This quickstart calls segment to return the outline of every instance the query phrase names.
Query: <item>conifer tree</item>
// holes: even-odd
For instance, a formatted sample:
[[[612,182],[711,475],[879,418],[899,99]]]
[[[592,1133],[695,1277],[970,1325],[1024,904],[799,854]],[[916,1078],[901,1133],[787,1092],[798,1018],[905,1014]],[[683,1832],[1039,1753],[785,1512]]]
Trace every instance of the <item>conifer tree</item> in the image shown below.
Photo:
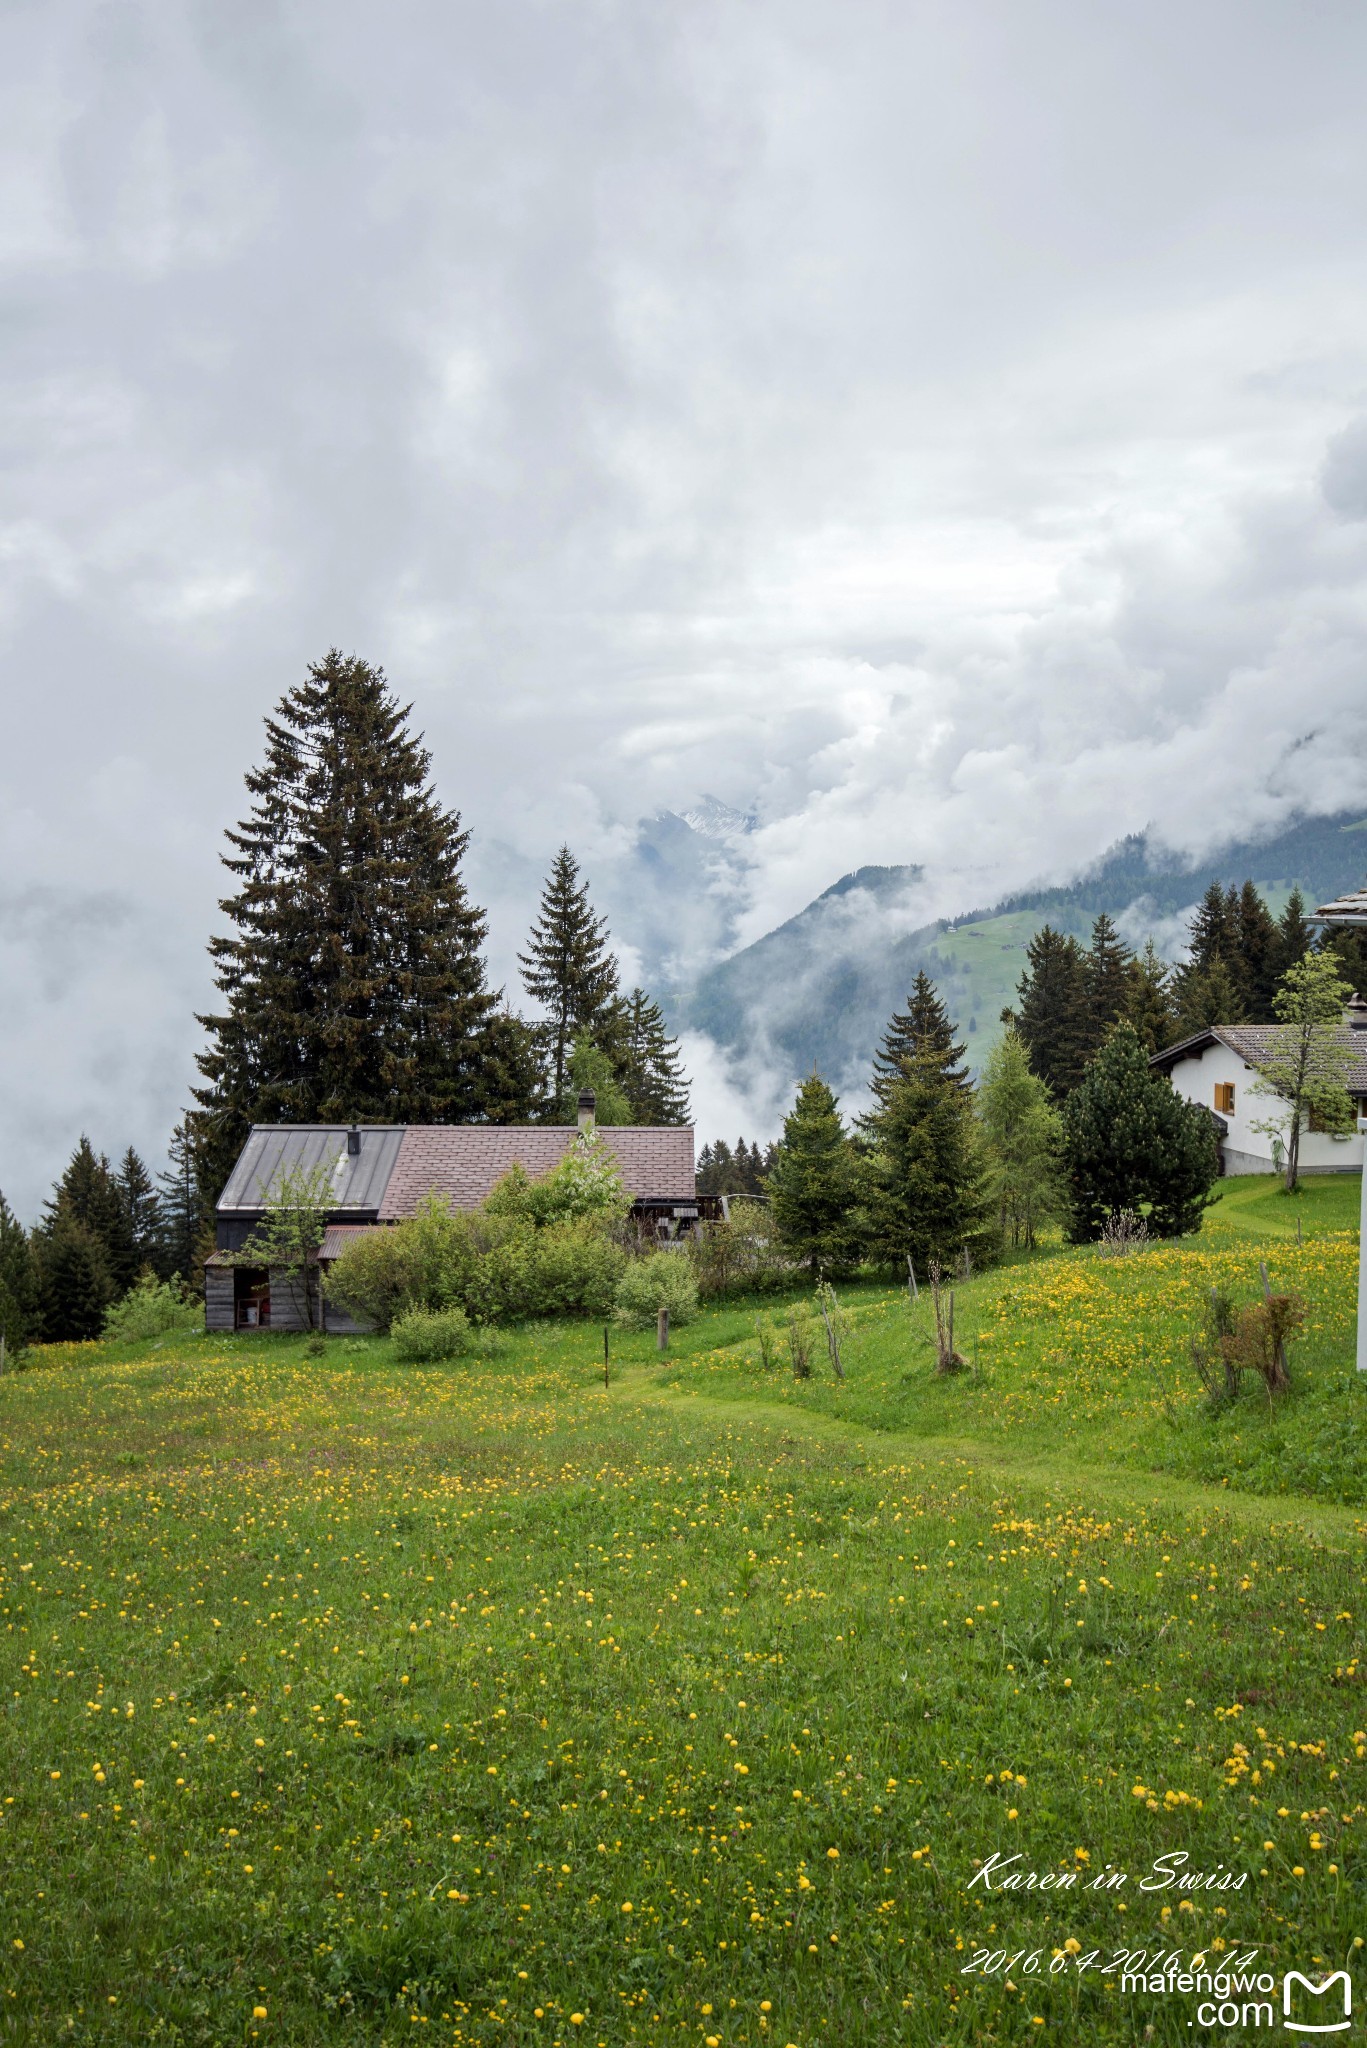
[[[989,1055],[983,1069],[978,1094],[978,1106],[988,1153],[988,1188],[1003,1243],[1034,1249],[1039,1229],[1063,1213],[1067,1205],[1061,1170],[1062,1124],[1043,1082],[1032,1073],[1019,1034],[1009,1028]]]
[[[1248,1020],[1258,1023],[1272,1022],[1273,1004],[1280,970],[1280,935],[1263,899],[1251,880],[1246,880],[1239,894],[1237,912],[1237,942],[1241,973],[1242,989]]]
[[[71,1222],[87,1232],[100,1249],[104,1274],[115,1296],[121,1295],[132,1283],[138,1271],[138,1254],[129,1217],[120,1186],[106,1155],[96,1153],[84,1133],[46,1204],[40,1234],[50,1238],[63,1222]]]
[[[619,1072],[632,1112],[631,1120],[640,1125],[683,1125],[689,1121],[688,1081],[683,1072],[678,1040],[668,1035],[662,1011],[638,986],[627,999],[622,1013]]]
[[[562,844],[546,881],[526,952],[519,957],[527,990],[547,1014],[537,1030],[543,1060],[545,1093],[554,1106],[564,1093],[569,1056],[576,1039],[585,1034],[610,1055],[620,1046],[622,1009],[616,959],[609,950],[606,919],[597,918],[569,847]]]
[[[1178,1007],[1176,1025],[1178,1039],[1190,1036],[1212,1025],[1246,1021],[1241,993],[1233,972],[1222,957],[1216,956],[1207,968],[1183,967],[1176,978],[1174,991]]]
[[[47,1342],[91,1340],[100,1336],[105,1312],[117,1295],[104,1244],[89,1225],[80,1220],[72,1208],[60,1211],[38,1240],[38,1284],[41,1334]]]
[[[1070,1185],[1072,1239],[1079,1243],[1098,1239],[1108,1218],[1124,1210],[1147,1213],[1148,1228],[1155,1236],[1177,1236],[1197,1230],[1220,1166],[1214,1123],[1209,1110],[1183,1100],[1165,1079],[1154,1074],[1136,1034],[1124,1023],[1111,1034],[1085,1078],[1063,1106],[1064,1150]]]
[[[866,1130],[881,1109],[885,1108],[903,1079],[910,1059],[924,1059],[957,1088],[967,1093],[971,1085],[964,1061],[966,1046],[956,1042],[948,1011],[933,980],[922,970],[918,971],[904,1012],[893,1014],[875,1056],[870,1085],[875,1105],[874,1111],[857,1121]]]
[[[1126,1017],[1147,1052],[1154,1053],[1175,1041],[1176,1022],[1171,999],[1171,969],[1159,955],[1151,937],[1134,963]]]
[[[480,1037],[479,1064],[472,1078],[467,1120],[500,1124],[525,1124],[532,1121],[541,1105],[542,1073],[540,1053],[534,1028],[507,1008],[500,1008],[489,1017]]]
[[[1306,919],[1305,898],[1297,885],[1292,890],[1277,926],[1278,938],[1276,962],[1278,980],[1290,967],[1298,965],[1312,948],[1313,934]]]
[[[1126,1014],[1132,996],[1134,977],[1134,954],[1119,936],[1111,917],[1103,911],[1094,921],[1089,949],[1084,957],[1084,980],[1087,1026],[1087,1059],[1094,1057],[1116,1022]]]
[[[481,951],[486,921],[469,900],[460,870],[469,835],[438,802],[428,779],[430,760],[380,669],[334,649],[282,698],[266,727],[265,761],[246,778],[252,809],[229,839],[224,861],[237,886],[222,906],[233,930],[210,941],[222,1010],[203,1019],[211,1044],[198,1058],[205,1085],[196,1091],[196,1156],[204,1194],[214,1200],[253,1121],[462,1121],[478,1115],[482,1069],[498,996],[485,987]]]
[[[1216,880],[1210,883],[1189,924],[1189,953],[1192,966],[1199,970],[1209,969],[1218,958],[1228,963],[1238,958],[1239,894],[1232,886],[1227,890]]]
[[[1018,985],[1019,1005],[1013,1019],[1035,1073],[1045,1084],[1055,1101],[1061,1101],[1082,1078],[1088,1049],[1087,985],[1084,955],[1072,935],[1064,935],[1047,924],[1034,935],[1027,948],[1027,968]]]
[[[794,1106],[785,1120],[782,1150],[767,1182],[772,1211],[781,1239],[792,1255],[810,1270],[834,1279],[850,1272],[858,1262],[860,1247],[856,1208],[859,1189],[855,1157],[833,1093],[814,1071],[800,1086]]]
[[[870,1144],[866,1173],[872,1247],[883,1262],[901,1271],[908,1254],[923,1272],[931,1259],[949,1265],[968,1247],[981,1241],[986,1211],[983,1167],[971,1090],[963,1084],[952,1060],[953,1051],[926,1041],[923,1049],[905,1056],[897,1079],[889,1081],[881,1104],[860,1122]]]
[[[0,1335],[4,1336],[6,1352],[10,1360],[37,1336],[39,1324],[39,1300],[38,1273],[29,1236],[0,1192]]]
[[[203,1195],[201,1176],[196,1172],[194,1123],[188,1112],[175,1127],[167,1146],[168,1166],[158,1177],[163,1239],[162,1264],[168,1276],[177,1274],[189,1283],[213,1223],[213,1209]]]
[[[124,1227],[131,1255],[132,1275],[128,1285],[147,1267],[166,1279],[164,1231],[159,1198],[155,1184],[137,1151],[129,1146],[114,1178],[123,1212]]]
[[[1180,1035],[1189,1035],[1211,1023],[1235,1023],[1248,1021],[1250,1014],[1248,980],[1240,945],[1240,892],[1232,886],[1226,891],[1218,881],[1211,881],[1188,926],[1188,958],[1174,976],[1173,995]]]

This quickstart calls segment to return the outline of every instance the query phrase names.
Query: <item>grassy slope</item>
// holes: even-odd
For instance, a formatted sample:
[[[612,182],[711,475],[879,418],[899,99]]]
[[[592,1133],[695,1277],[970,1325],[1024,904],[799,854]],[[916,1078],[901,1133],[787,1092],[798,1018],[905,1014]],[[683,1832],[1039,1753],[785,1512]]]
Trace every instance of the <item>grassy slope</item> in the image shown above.
[[[1182,1321],[1213,1270],[1252,1290],[1260,1256],[1314,1305],[1292,1404],[1269,1422],[1251,1402],[1223,1424],[1218,1443],[1310,1435],[1358,1394],[1343,1374],[1352,1247],[1333,1231],[1342,1189],[1308,1191],[1299,1249],[1276,1198],[1243,1185],[1200,1244],[1109,1266],[1071,1253],[1002,1271],[961,1290],[960,1316],[978,1336],[980,1375],[935,1382],[917,1315],[867,1289],[855,1308],[844,1389],[759,1371],[748,1309],[704,1318],[662,1370],[647,1339],[620,1340],[614,1386],[603,1389],[597,1333],[576,1327],[524,1332],[491,1358],[438,1372],[397,1369],[380,1342],[337,1343],[320,1363],[287,1338],[80,1353],[0,1384],[0,1600],[8,1633],[0,2040],[136,2041],[878,2042],[1190,2040],[1194,2000],[1120,1993],[1114,1950],[1260,1952],[1257,1969],[1337,1964],[1352,1953],[1363,1879],[1362,1509],[1342,1504],[1348,1464],[1309,1502],[1202,1482],[1211,1430],[1183,1397]],[[1124,1888],[983,1896],[974,1863],[997,1849],[1040,1871],[1129,1871]],[[1172,1851],[1249,1878],[1237,1892],[1140,1891],[1154,1857]]]

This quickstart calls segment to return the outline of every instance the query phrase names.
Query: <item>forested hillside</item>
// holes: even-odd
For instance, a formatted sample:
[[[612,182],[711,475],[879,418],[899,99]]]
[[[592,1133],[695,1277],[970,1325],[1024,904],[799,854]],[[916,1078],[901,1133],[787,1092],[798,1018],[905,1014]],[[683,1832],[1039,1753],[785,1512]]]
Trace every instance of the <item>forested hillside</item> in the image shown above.
[[[728,1050],[763,1051],[796,1078],[815,1066],[838,1087],[862,1083],[880,1032],[921,968],[938,984],[976,1071],[999,1033],[1001,1009],[1013,1002],[1031,938],[1044,922],[1085,939],[1097,914],[1108,912],[1137,947],[1195,905],[1213,880],[1234,887],[1251,877],[1276,911],[1296,884],[1312,904],[1367,880],[1367,820],[1345,813],[1306,821],[1263,841],[1232,841],[1216,855],[1198,863],[1171,856],[1139,834],[1126,839],[1071,884],[1022,892],[991,908],[917,927],[898,925],[898,906],[912,897],[921,870],[911,867],[866,867],[841,879],[794,918],[712,970],[672,1006],[673,1021],[703,1031]]]

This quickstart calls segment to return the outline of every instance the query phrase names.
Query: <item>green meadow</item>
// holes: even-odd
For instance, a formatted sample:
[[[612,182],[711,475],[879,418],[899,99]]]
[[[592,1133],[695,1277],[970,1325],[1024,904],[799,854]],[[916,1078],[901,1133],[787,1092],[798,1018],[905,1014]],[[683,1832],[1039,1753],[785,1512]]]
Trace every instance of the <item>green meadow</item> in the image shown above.
[[[174,1339],[138,1347],[54,1346],[0,1382],[0,1596],[6,1639],[0,1880],[0,2042],[609,2044],[1162,2043],[1243,2039],[1286,1972],[1349,1968],[1366,1998],[1367,1689],[1361,1660],[1367,1397],[1353,1370],[1357,1182],[1312,1184],[1295,1202],[1254,1181],[1230,1186],[1199,1238],[1113,1260],[1056,1247],[955,1284],[961,1374],[935,1374],[929,1303],[871,1283],[842,1290],[841,1381],[821,1343],[808,1381],[786,1368],[783,1304],[728,1304],[677,1333],[662,1360],[651,1338],[614,1336],[605,1386],[601,1330],[563,1323],[500,1334],[480,1356],[437,1369],[400,1366],[384,1340]],[[1270,1285],[1306,1300],[1290,1396],[1208,1413],[1186,1351],[1212,1284],[1252,1301]]]

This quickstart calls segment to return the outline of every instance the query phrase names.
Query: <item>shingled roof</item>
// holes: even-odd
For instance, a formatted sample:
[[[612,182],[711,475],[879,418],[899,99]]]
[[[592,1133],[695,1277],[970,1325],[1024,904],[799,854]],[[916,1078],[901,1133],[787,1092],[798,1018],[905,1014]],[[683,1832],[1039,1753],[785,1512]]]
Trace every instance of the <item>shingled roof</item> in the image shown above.
[[[517,1162],[536,1180],[558,1163],[579,1134],[575,1126],[468,1126],[408,1126],[378,1214],[381,1221],[394,1221],[410,1215],[430,1191],[447,1195],[456,1208],[475,1207]],[[598,1126],[598,1137],[618,1162],[626,1192],[633,1201],[695,1201],[694,1133],[691,1127]]]

